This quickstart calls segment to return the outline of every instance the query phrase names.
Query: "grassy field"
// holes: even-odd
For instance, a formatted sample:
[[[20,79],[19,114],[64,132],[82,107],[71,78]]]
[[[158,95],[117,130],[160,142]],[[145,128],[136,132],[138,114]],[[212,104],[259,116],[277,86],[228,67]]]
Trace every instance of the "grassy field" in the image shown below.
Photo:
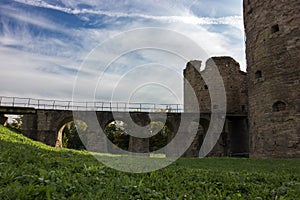
[[[64,149],[56,149],[34,141],[0,126],[0,199],[173,199],[272,199],[300,199],[300,159],[246,159],[224,158],[186,159],[180,159],[170,166],[160,170],[143,174],[134,174],[116,171],[103,165],[87,152]]]

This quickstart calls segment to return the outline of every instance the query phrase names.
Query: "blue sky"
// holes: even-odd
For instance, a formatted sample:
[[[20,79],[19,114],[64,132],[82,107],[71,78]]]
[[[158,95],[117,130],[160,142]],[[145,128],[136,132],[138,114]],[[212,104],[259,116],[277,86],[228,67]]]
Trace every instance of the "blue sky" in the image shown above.
[[[111,43],[110,52],[102,52],[93,69],[82,67],[87,58],[90,59],[90,52],[106,41],[113,40],[115,36],[122,34],[126,36],[127,31],[149,27],[154,27],[173,31],[183,35],[203,48],[207,56],[196,56],[190,59],[205,59],[209,56],[230,56],[237,60],[245,72],[244,37],[242,18],[242,0],[163,0],[132,0],[128,1],[110,0],[76,0],[0,0],[0,60],[1,64],[0,85],[0,96],[9,96],[30,97],[54,99],[72,99],[74,84],[80,79],[80,87],[77,91],[77,97],[83,100],[91,100],[84,94],[89,89],[97,100],[109,100],[124,101],[167,103],[182,103],[182,71],[185,67],[186,60],[180,58],[165,51],[156,49],[141,49],[128,52],[125,56],[114,55],[114,50],[118,49],[121,43],[130,49],[131,43],[125,39],[121,41]],[[102,61],[110,58],[116,58],[107,69],[100,66]],[[146,34],[142,36],[146,40],[150,38],[156,40],[167,36]]]

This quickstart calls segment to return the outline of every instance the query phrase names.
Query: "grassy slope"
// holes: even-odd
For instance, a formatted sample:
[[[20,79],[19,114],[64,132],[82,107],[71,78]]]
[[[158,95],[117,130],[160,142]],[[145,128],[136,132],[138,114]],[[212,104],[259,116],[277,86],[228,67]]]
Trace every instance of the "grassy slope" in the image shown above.
[[[300,195],[300,159],[243,159],[221,158],[191,159],[180,159],[175,163],[168,167],[154,172],[142,174],[133,174],[120,172],[109,168],[100,163],[92,156],[86,152],[63,149],[56,149],[34,141],[0,126],[0,199],[298,199]]]

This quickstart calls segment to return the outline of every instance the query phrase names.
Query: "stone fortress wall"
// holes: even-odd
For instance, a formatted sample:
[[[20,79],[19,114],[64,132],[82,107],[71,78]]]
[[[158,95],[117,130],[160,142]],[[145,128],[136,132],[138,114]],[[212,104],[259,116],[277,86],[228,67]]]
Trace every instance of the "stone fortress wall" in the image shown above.
[[[218,105],[211,105],[209,94],[209,88],[201,76],[205,74],[211,64],[215,63],[219,70],[223,80],[226,92],[227,104],[227,113],[235,113],[239,114],[248,113],[248,118],[249,134],[243,133],[248,130],[236,129],[232,123],[225,123],[224,130],[230,127],[234,136],[230,136],[229,145],[237,145],[232,142],[237,136],[239,141],[247,145],[247,138],[242,135],[249,135],[249,153],[250,157],[300,157],[300,11],[300,0],[262,0],[244,0],[243,4],[244,8],[244,21],[246,41],[247,74],[239,70],[239,64],[233,59],[229,57],[213,57],[206,62],[205,70],[200,72],[201,61],[190,61],[184,71],[185,82],[184,85],[184,107],[186,112],[192,112],[195,105],[190,104],[189,99],[191,92],[195,91],[201,112],[209,112]],[[189,82],[192,88],[187,87]],[[217,148],[217,144],[213,154]]]
[[[248,109],[247,98],[248,100],[247,91],[247,76],[245,72],[241,71],[238,63],[233,58],[224,56],[222,57],[212,57],[206,61],[204,69],[200,71],[202,63],[201,61],[195,60],[188,62],[184,71],[184,111],[193,113],[195,109],[194,106],[199,106],[200,113],[211,113],[211,109],[218,109],[218,105],[211,105],[211,100],[209,92],[211,90],[202,77],[214,67],[217,67],[223,80],[225,91],[226,93],[227,113],[223,130],[217,142],[209,156],[249,156],[249,137],[247,127],[247,113]],[[206,125],[203,123],[199,125],[198,134],[190,148],[196,151],[199,151],[206,133],[210,120],[208,120]],[[194,101],[190,100],[194,92],[199,105],[194,105]],[[215,79],[215,77],[209,76],[205,76],[211,79]]]
[[[200,112],[211,112],[211,108],[217,107],[219,105],[211,105],[209,93],[209,87],[204,80],[200,74],[204,75],[209,68],[215,65],[218,69],[223,80],[226,94],[227,106],[227,113],[247,113],[248,108],[247,101],[247,77],[245,72],[241,71],[239,63],[232,58],[223,56],[225,57],[213,57],[207,60],[204,69],[200,70],[202,62],[196,60],[188,62],[184,73],[185,80],[184,81],[184,108],[185,112],[192,112],[193,108],[190,106],[194,106],[189,103],[190,99],[189,100],[190,96],[189,92],[195,92],[199,105]],[[190,89],[188,83],[193,89],[193,91],[189,91]],[[216,77],[210,77],[213,79]]]
[[[294,0],[282,1],[274,0],[244,0],[244,21],[246,37],[246,50],[248,81],[250,137],[250,155],[253,157],[300,157],[300,0]]]

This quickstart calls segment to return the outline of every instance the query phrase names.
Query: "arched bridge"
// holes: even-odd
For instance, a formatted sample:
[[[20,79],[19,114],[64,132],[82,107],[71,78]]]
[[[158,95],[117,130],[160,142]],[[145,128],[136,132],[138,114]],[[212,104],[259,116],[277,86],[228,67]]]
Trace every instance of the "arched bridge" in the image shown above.
[[[181,142],[173,143],[164,153],[168,156],[177,156],[175,151],[184,145],[185,138],[190,136],[189,130],[191,126],[197,125],[197,136],[191,140],[191,144],[182,156],[197,157],[206,133],[210,124],[210,113],[183,113],[183,105],[179,104],[161,104],[139,103],[109,102],[103,102],[89,101],[85,102],[53,100],[27,98],[7,97],[0,97],[0,116],[4,114],[18,114],[23,115],[22,133],[28,137],[52,146],[57,146],[61,136],[62,127],[67,123],[75,119],[83,121],[87,124],[87,136],[84,142],[90,151],[105,152],[112,148],[112,144],[107,142],[107,138],[100,137],[99,130],[103,130],[112,122],[118,120],[128,123],[132,120],[141,127],[146,126],[151,121],[158,121],[164,123],[170,131],[167,144],[171,144],[172,139],[177,135]],[[248,156],[248,134],[247,115],[233,114],[227,113],[225,122],[222,133],[210,155],[217,156]],[[129,143],[129,151],[134,152],[149,152],[149,138],[141,138],[130,136]]]

